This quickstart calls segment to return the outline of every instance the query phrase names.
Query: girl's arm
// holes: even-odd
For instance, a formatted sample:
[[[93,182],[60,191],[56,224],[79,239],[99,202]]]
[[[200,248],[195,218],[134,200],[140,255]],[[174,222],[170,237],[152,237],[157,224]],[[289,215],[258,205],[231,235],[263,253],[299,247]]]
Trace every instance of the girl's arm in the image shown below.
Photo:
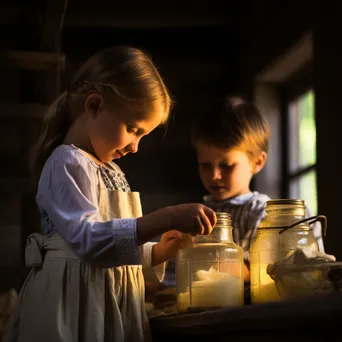
[[[98,211],[98,182],[97,169],[91,164],[87,158],[77,151],[69,151],[58,158],[50,161],[43,171],[39,185],[37,200],[38,206],[46,212],[55,230],[80,258],[100,265],[104,267],[114,267],[122,265],[134,265],[141,264],[141,255],[137,240],[136,228],[137,222],[136,218],[124,219],[114,219],[104,223]]]

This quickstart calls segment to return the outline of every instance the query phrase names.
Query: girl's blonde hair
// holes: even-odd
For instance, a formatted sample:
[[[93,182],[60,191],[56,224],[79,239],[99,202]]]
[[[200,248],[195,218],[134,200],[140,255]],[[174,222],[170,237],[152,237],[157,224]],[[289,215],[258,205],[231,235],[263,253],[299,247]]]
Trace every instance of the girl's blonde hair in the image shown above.
[[[164,108],[163,124],[167,122],[172,101],[165,85],[158,71],[151,60],[145,53],[138,49],[130,47],[119,46],[106,49],[89,58],[79,70],[67,90],[63,92],[49,108],[45,117],[42,133],[33,150],[31,161],[31,168],[34,175],[39,176],[46,161],[54,149],[63,143],[70,127],[82,111],[85,98],[92,92],[98,92],[111,104],[119,109],[128,109],[133,110],[135,114],[143,117],[151,111],[155,103],[160,103]]]

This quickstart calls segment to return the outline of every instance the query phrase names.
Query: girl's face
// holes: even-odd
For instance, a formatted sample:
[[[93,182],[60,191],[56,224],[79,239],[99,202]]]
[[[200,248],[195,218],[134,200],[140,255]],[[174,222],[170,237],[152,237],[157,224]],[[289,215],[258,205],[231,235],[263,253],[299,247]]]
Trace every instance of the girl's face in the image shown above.
[[[151,112],[144,118],[137,119],[130,113],[117,114],[110,109],[104,107],[98,110],[95,117],[92,118],[89,126],[89,137],[92,148],[97,157],[103,162],[108,162],[114,159],[118,159],[124,156],[128,153],[134,153],[138,151],[138,146],[141,138],[147,135],[161,124],[162,119],[164,116],[164,111],[162,106],[156,104]]]

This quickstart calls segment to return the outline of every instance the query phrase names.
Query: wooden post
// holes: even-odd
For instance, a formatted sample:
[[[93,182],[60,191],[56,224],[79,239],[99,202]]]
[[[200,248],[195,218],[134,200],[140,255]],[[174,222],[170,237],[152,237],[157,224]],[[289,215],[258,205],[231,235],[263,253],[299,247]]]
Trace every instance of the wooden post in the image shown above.
[[[45,0],[46,11],[42,28],[41,45],[40,47],[41,51],[47,52],[55,54],[59,54],[61,49],[61,39],[62,31],[66,8],[67,8],[68,0],[57,0],[53,1]],[[40,75],[38,84],[40,97],[42,102],[49,104],[57,98],[60,92],[60,74],[64,66],[63,64],[57,63],[54,68],[43,72]]]
[[[52,103],[58,96],[60,92],[60,74],[64,67],[64,55],[60,53],[61,47],[61,35],[65,13],[68,1],[66,0],[45,0],[45,10],[43,20],[43,24],[40,31],[41,33],[39,48],[40,52],[31,53],[30,57],[41,58],[45,63],[45,67],[36,72],[36,88],[35,95],[39,105],[35,105],[37,110],[35,117],[40,117],[44,107]],[[40,216],[35,201],[36,189],[26,192],[22,198],[21,222],[22,234],[22,250],[24,251],[27,236],[33,232],[40,230]],[[26,137],[29,137],[28,132],[26,132]],[[36,140],[38,136],[32,138]]]

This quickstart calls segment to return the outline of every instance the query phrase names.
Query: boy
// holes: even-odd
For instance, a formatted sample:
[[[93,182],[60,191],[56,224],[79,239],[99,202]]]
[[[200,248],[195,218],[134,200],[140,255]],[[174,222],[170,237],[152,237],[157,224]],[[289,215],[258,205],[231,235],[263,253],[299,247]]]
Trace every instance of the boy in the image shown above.
[[[216,211],[225,211],[231,215],[234,241],[245,250],[245,282],[249,282],[249,250],[251,242],[261,221],[264,217],[266,203],[270,198],[264,194],[250,190],[250,183],[253,176],[262,170],[267,160],[267,155],[270,136],[270,128],[266,119],[254,104],[244,102],[241,98],[233,97],[227,99],[221,108],[198,121],[193,130],[192,140],[196,150],[201,181],[210,194],[204,197],[204,204]],[[313,229],[321,250],[324,251],[321,235],[321,224],[314,224]]]

